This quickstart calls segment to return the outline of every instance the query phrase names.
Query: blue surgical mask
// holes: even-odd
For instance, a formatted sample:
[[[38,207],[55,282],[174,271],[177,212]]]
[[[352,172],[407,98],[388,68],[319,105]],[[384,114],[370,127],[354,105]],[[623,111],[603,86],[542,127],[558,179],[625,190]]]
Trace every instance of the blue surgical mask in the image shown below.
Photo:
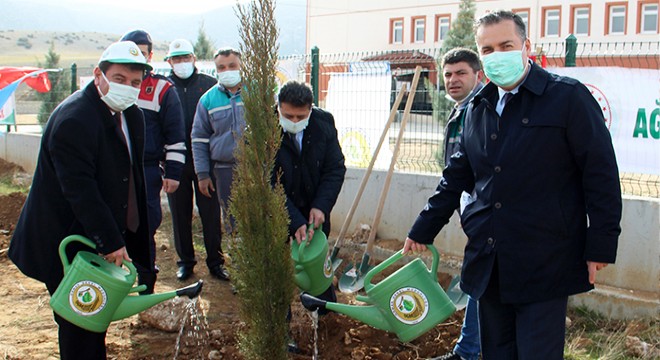
[[[509,87],[514,85],[523,77],[525,69],[522,58],[522,50],[515,50],[513,51],[496,51],[490,54],[482,56],[482,63],[483,61],[485,75],[495,84],[499,87]]]

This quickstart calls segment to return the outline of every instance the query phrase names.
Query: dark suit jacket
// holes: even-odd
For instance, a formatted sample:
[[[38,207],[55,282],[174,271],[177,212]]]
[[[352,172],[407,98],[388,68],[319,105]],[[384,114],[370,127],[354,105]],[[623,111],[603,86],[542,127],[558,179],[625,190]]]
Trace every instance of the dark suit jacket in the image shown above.
[[[126,212],[129,184],[130,157],[122,135],[108,107],[102,102],[94,84],[90,83],[86,88],[71,95],[56,108],[50,118],[43,133],[38,161],[31,188],[19,219],[10,245],[9,256],[23,273],[38,280],[51,284],[59,282],[63,275],[62,265],[58,254],[58,247],[62,239],[71,234],[79,234],[87,237],[96,243],[98,253],[107,254],[126,246],[129,254],[138,267],[153,268],[149,256],[143,162],[144,140],[144,117],[137,106],[131,106],[124,113],[129,131],[133,157],[133,167],[140,218],[140,225],[136,233],[126,232]],[[85,246],[69,246],[71,255]]]
[[[613,263],[616,257],[622,207],[618,170],[610,135],[605,125],[600,108],[587,88],[576,80],[551,74],[533,64],[530,72],[517,93],[507,104],[500,117],[494,109],[499,96],[495,84],[489,83],[473,99],[468,110],[458,152],[452,156],[434,195],[430,199],[409,233],[410,238],[421,243],[430,243],[458,206],[461,191],[471,193],[475,201],[466,207],[461,217],[462,226],[469,239],[465,249],[461,288],[473,297],[480,298],[485,290],[496,258],[498,266],[501,300],[506,303],[522,303],[542,301],[583,292],[594,288],[589,282],[586,261]]]
[[[317,208],[323,212],[326,220],[323,226],[324,233],[329,236],[330,228],[330,212],[335,204],[342,186],[346,169],[344,162],[344,157],[339,144],[333,117],[330,113],[318,108],[313,108],[308,126],[304,131],[302,141],[302,152],[298,151],[294,142],[285,132],[283,136],[281,146],[276,156],[273,182],[279,175],[287,197],[286,205],[290,218],[289,233],[293,234],[297,229],[308,221],[310,208]]]

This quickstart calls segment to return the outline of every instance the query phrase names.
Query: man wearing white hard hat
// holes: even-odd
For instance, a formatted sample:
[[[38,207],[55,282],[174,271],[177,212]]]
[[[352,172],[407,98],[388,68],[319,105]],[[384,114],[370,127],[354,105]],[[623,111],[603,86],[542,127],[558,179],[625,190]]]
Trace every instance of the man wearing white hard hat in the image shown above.
[[[186,134],[186,155],[185,164],[177,191],[168,195],[169,206],[172,217],[175,248],[179,257],[177,264],[179,268],[176,275],[178,279],[183,281],[190,277],[197,262],[193,245],[192,232],[193,193],[201,221],[206,252],[206,264],[211,275],[223,279],[226,273],[223,268],[224,262],[221,246],[220,206],[213,189],[211,197],[204,196],[199,189],[197,177],[194,170],[191,142],[191,130],[197,104],[202,95],[216,84],[215,78],[199,72],[195,65],[196,59],[193,46],[187,39],[176,39],[170,44],[166,60],[173,69],[168,79],[173,82],[182,104]]]
[[[152,266],[149,255],[146,198],[143,167],[144,133],[144,118],[141,110],[135,105],[144,73],[150,67],[134,42],[119,42],[111,44],[103,53],[97,66],[93,71],[94,81],[64,100],[52,113],[43,132],[38,160],[30,191],[15,229],[8,255],[21,271],[28,276],[45,283],[49,293],[53,294],[63,277],[63,270],[57,247],[67,235],[80,234],[93,241],[97,249],[91,249],[79,243],[73,243],[67,248],[70,261],[77,251],[83,250],[101,253],[107,261],[119,265],[125,260],[146,268]],[[60,358],[64,360],[75,359],[106,360],[105,333],[87,331],[54,314],[58,327]]]
[[[181,173],[185,162],[185,139],[183,117],[180,102],[172,83],[164,76],[147,71],[143,79],[137,104],[143,112],[145,119],[145,134],[144,167],[146,186],[151,256],[154,263],[156,262],[155,234],[162,221],[161,198],[161,190],[168,194],[176,191],[178,187]],[[146,31],[138,29],[126,33],[122,36],[121,41],[133,41],[140,49],[147,62],[151,61],[153,54],[152,50],[153,44],[151,37]],[[147,286],[146,290],[140,294],[148,294],[153,293],[157,277],[158,269],[155,265],[152,269],[138,269],[138,282]]]

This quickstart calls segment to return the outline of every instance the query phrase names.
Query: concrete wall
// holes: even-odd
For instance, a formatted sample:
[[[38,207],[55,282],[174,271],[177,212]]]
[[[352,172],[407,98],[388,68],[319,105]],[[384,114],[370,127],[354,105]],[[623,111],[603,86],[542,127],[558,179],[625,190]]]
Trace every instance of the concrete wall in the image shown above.
[[[585,305],[612,317],[623,318],[638,316],[660,316],[660,199],[625,196],[623,204],[622,233],[620,238],[616,264],[607,267],[598,274],[597,291],[573,298],[571,303]],[[434,192],[439,178],[437,175],[420,175],[394,172],[377,233],[379,239],[399,239],[402,244],[410,227],[429,196]],[[40,141],[40,135],[9,133],[0,133],[0,157],[20,165],[29,173],[34,172]],[[373,170],[348,232],[349,236],[359,224],[372,224],[379,198],[385,179],[385,172]],[[361,169],[348,168],[345,182],[331,217],[334,231],[339,231],[352,203],[365,171]],[[443,253],[461,259],[466,240],[456,214],[435,239],[435,244]]]
[[[635,290],[654,292],[660,291],[660,199],[625,196],[622,223],[622,229],[617,256],[617,263],[613,266],[609,266],[598,274],[599,284]],[[429,197],[435,190],[439,177],[422,175],[394,173],[377,233],[378,238],[404,240],[410,227]],[[353,230],[360,222],[371,225],[385,177],[385,172],[373,171],[348,231]],[[331,217],[334,230],[338,230],[342,225],[364,173],[363,169],[349,169],[337,204]],[[462,256],[466,238],[461,229],[458,217],[456,213],[435,239],[435,245],[449,255]]]
[[[41,135],[37,134],[8,133],[4,132],[0,132],[0,157],[8,161],[19,165],[27,172],[32,174],[36,168],[37,158],[39,150],[41,138]]]
[[[622,233],[620,237],[616,264],[609,266],[598,273],[597,290],[572,302],[587,305],[613,317],[660,316],[660,199],[624,196],[623,206]],[[403,242],[410,227],[429,196],[433,194],[440,176],[395,173],[392,178],[381,221],[378,227],[377,237],[381,239],[398,239]],[[361,223],[371,225],[385,177],[385,171],[373,171],[349,229],[349,234]],[[338,231],[341,227],[362,179],[364,173],[364,169],[348,169],[342,191],[331,217],[334,231]],[[445,254],[461,257],[466,240],[456,213],[435,239],[435,245]],[[636,304],[633,310],[625,304]]]

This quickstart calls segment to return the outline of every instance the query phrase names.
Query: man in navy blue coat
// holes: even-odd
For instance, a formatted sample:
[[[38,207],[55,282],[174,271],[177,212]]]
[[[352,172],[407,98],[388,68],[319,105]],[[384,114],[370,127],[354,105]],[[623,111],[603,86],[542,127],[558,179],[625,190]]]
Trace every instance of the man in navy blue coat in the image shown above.
[[[485,15],[477,21],[476,40],[486,76],[491,80],[470,103],[458,152],[452,156],[436,190],[412,226],[404,245],[404,252],[425,250],[459,205],[461,191],[470,192],[473,202],[467,205],[461,216],[462,227],[468,238],[463,261],[461,288],[479,301],[479,315],[483,359],[562,359],[565,333],[565,318],[568,296],[593,289],[597,271],[615,261],[620,225],[622,204],[617,165],[610,135],[605,125],[601,110],[587,88],[577,80],[550,74],[529,60],[531,47],[522,18],[511,12],[497,11]]]
[[[311,238],[313,230],[308,228],[308,224],[313,224],[314,228],[320,228],[328,236],[330,232],[330,213],[335,204],[344,181],[345,172],[344,157],[338,139],[333,116],[328,112],[313,106],[313,97],[311,89],[306,84],[295,81],[289,81],[282,86],[278,95],[278,108],[279,120],[283,130],[282,143],[275,160],[274,175],[281,174],[280,180],[287,196],[286,205],[290,218],[289,233],[299,243],[305,239],[305,234],[309,232]]]
[[[121,265],[123,260],[132,260],[138,268],[153,268],[149,249],[146,198],[143,167],[144,135],[144,118],[136,103],[144,71],[151,68],[133,42],[125,41],[112,44],[106,49],[93,73],[95,78],[82,90],[71,95],[55,109],[48,121],[42,137],[38,161],[30,192],[18,221],[9,249],[9,256],[21,271],[28,276],[43,282],[52,296],[63,277],[63,267],[57,251],[60,243],[67,235],[81,234],[96,243],[95,250],[82,245],[69,247],[68,252],[72,257],[78,250],[95,251],[103,255],[108,262]],[[60,356],[63,360],[106,359],[105,334],[85,330],[54,314],[55,320],[58,324]]]

